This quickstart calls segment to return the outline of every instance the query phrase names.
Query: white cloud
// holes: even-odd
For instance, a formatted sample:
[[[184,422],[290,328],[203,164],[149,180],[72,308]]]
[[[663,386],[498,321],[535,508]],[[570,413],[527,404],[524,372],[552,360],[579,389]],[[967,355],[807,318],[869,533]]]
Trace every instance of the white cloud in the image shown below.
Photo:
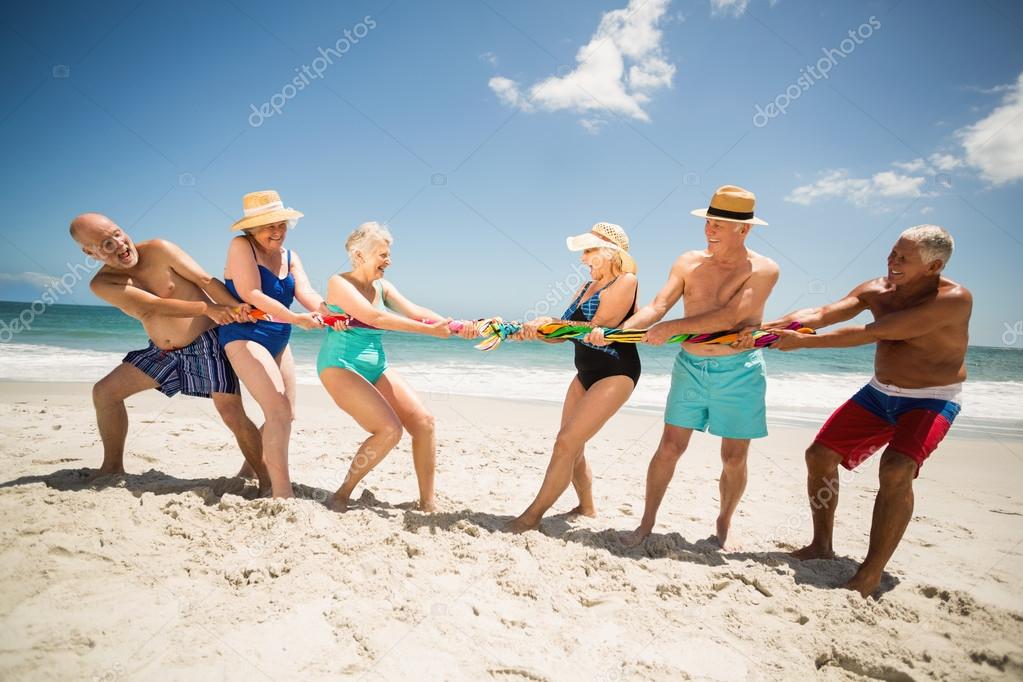
[[[908,162],[894,162],[892,165],[897,168],[909,173],[917,173],[928,169],[927,163],[922,158],[918,158]]]
[[[965,152],[965,161],[970,165],[979,169],[983,178],[995,185],[1002,185],[1023,178],[1023,72],[1014,84],[1010,87],[1001,104],[982,120],[956,131]]]
[[[552,76],[533,84],[525,95],[517,82],[503,77],[491,78],[488,85],[504,104],[526,111],[537,109],[548,111],[568,110],[591,115],[581,121],[590,133],[596,128],[594,115],[609,112],[644,121],[651,120],[644,108],[656,90],[670,86],[677,67],[666,60],[662,46],[662,33],[659,27],[671,0],[630,0],[627,7],[605,13],[589,42],[577,51],[575,68],[563,76]]]
[[[521,95],[515,82],[507,78],[501,77],[494,77],[489,80],[488,84],[491,89],[503,103],[514,108],[518,108],[527,111],[532,111],[532,106],[528,100]]]
[[[869,206],[883,199],[903,199],[924,196],[924,188],[928,179],[924,177],[916,177],[905,175],[892,171],[879,172],[868,178],[859,178],[851,177],[846,169],[829,170],[814,182],[794,188],[784,200],[806,206],[825,199],[843,199],[861,207]]]
[[[492,66],[496,68],[498,62],[496,54],[492,52],[485,52],[479,55],[479,60],[486,62]]]
[[[745,12],[748,6],[749,0],[711,0],[711,12],[712,16],[730,16],[735,17],[742,16]]]
[[[934,210],[932,206],[924,206],[919,211],[921,215],[926,215],[933,212],[933,210]]]
[[[47,288],[60,280],[47,274],[34,272],[8,273],[0,272],[0,283],[26,284],[41,288]]]
[[[928,158],[931,165],[938,171],[948,172],[963,165],[963,160],[951,154],[943,153],[933,153]]]

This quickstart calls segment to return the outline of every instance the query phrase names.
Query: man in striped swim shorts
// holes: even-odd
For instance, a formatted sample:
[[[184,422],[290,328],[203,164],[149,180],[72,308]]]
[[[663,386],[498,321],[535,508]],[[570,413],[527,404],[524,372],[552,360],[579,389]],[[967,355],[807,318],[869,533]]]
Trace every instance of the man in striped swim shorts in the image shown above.
[[[103,264],[90,283],[93,293],[141,322],[150,340],[149,347],[127,353],[122,363],[94,386],[93,397],[105,457],[95,476],[124,473],[123,456],[129,421],[124,403],[126,397],[155,388],[168,397],[178,394],[211,398],[220,416],[235,437],[248,465],[257,473],[261,488],[269,488],[269,479],[263,463],[259,430],[244,412],[237,379],[218,342],[217,325],[235,321],[248,322],[250,306],[242,304],[228,292],[223,283],[209,275],[178,246],[159,238],[136,244],[117,224],[99,213],[85,213],[73,219],[69,232],[85,253]]]
[[[912,516],[914,500],[912,485],[922,466],[947,433],[961,406],[961,385],[966,377],[965,358],[973,297],[967,289],[941,275],[953,251],[953,238],[940,226],[922,225],[904,231],[888,256],[888,275],[862,283],[840,301],[818,308],[798,311],[764,326],[780,328],[795,320],[816,329],[847,320],[868,309],[876,321],[864,326],[850,326],[814,336],[774,329],[782,338],[772,346],[782,351],[803,348],[837,348],[876,343],[875,376],[827,420],[806,452],[808,491],[813,521],[813,539],[809,545],[792,553],[796,559],[829,559],[835,556],[832,544],[834,518],[838,497],[838,466],[853,469],[883,447],[868,552],[854,576],[844,585],[866,597],[879,589],[883,571],[899,543]]]

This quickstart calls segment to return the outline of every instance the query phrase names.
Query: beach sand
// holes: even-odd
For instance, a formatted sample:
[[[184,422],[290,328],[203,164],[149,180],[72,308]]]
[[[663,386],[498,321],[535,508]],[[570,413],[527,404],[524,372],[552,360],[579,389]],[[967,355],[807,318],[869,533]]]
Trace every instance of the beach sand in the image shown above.
[[[350,418],[336,409],[319,387],[301,386],[290,463],[300,500],[255,499],[255,485],[231,477],[243,459],[207,400],[179,397],[170,401],[154,391],[129,399],[128,475],[85,484],[77,472],[102,460],[87,384],[0,384],[0,515],[0,676],[4,679],[413,679],[590,680],[767,679],[1023,679],[1023,442],[949,437],[917,479],[915,516],[891,563],[878,601],[838,589],[865,553],[877,476],[877,459],[842,479],[834,561],[793,562],[783,553],[810,539],[803,454],[813,429],[775,427],[751,449],[749,485],[732,527],[742,550],[721,553],[708,540],[717,512],[717,439],[696,435],[666,496],[655,533],[639,549],[625,549],[617,538],[641,518],[646,467],[660,435],[660,415],[622,411],[591,443],[587,451],[594,472],[598,519],[566,517],[575,497],[567,491],[541,531],[514,537],[498,529],[530,502],[542,479],[558,424],[560,406],[425,394],[438,422],[438,490],[442,513],[419,514],[408,438],[359,486],[357,506],[344,516],[331,513],[319,502],[337,487],[363,434]]]

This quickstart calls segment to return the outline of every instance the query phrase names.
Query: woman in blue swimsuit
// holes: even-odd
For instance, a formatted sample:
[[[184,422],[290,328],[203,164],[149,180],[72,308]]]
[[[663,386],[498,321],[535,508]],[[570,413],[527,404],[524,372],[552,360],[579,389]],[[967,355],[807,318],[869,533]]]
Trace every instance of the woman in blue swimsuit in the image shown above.
[[[293,497],[288,466],[288,447],[295,403],[295,385],[294,362],[288,343],[293,323],[307,330],[323,326],[319,315],[325,312],[323,299],[311,286],[298,255],[282,246],[287,232],[303,214],[284,206],[274,190],[249,193],[243,199],[245,217],[235,223],[231,230],[243,230],[244,234],[231,240],[224,273],[226,287],[235,297],[270,315],[274,321],[258,320],[253,322],[228,324],[219,328],[219,339],[235,372],[262,409],[265,419],[262,429],[262,453],[270,477],[273,497]],[[295,299],[313,313],[293,313],[289,308]]]
[[[406,331],[444,338],[450,337],[449,319],[406,299],[393,284],[383,279],[384,271],[390,264],[391,234],[375,221],[360,225],[348,238],[346,247],[353,266],[351,271],[332,276],[328,284],[327,309],[333,314],[346,314],[377,329],[337,326],[329,331],[318,356],[317,367],[321,382],[339,407],[353,417],[370,435],[361,445],[342,484],[328,504],[334,511],[346,511],[354,488],[399,442],[404,428],[412,437],[413,460],[420,494],[419,507],[425,512],[435,511],[434,476],[436,450],[433,418],[414,392],[393,368],[387,366],[380,330]],[[464,324],[460,337],[469,338],[476,336],[474,325]],[[416,320],[435,320],[429,324]]]
[[[635,344],[613,343],[605,347],[591,345],[582,340],[573,340],[577,374],[569,386],[564,403],[560,429],[543,483],[534,500],[522,514],[507,525],[508,531],[521,532],[538,528],[543,515],[558,499],[571,483],[575,488],[580,503],[571,513],[596,516],[592,493],[592,473],[584,455],[585,445],[621,407],[632,394],[640,375],[640,361]],[[562,318],[573,323],[598,327],[617,327],[635,311],[638,290],[635,263],[628,254],[629,240],[622,227],[609,223],[596,223],[589,233],[567,238],[569,250],[582,251],[581,261],[590,268],[591,281],[584,283]],[[540,338],[535,330],[552,318],[541,318],[528,323],[515,338],[527,340]]]

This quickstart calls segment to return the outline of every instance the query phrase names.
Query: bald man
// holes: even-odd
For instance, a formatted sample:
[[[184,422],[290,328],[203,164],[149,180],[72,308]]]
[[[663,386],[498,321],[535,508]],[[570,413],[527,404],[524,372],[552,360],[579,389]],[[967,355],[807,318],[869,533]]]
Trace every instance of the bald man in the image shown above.
[[[269,478],[262,460],[260,432],[244,412],[237,379],[218,342],[216,325],[237,321],[248,322],[250,307],[237,301],[220,281],[210,276],[177,245],[157,238],[136,244],[113,220],[99,213],[85,213],[72,220],[69,232],[85,253],[103,264],[90,283],[93,293],[141,322],[150,340],[149,347],[128,353],[121,364],[96,384],[92,393],[105,456],[96,476],[123,473],[123,453],[129,423],[124,402],[129,396],[153,388],[170,397],[178,393],[210,398],[224,422],[234,435],[248,465],[258,476],[261,489],[269,489]]]

